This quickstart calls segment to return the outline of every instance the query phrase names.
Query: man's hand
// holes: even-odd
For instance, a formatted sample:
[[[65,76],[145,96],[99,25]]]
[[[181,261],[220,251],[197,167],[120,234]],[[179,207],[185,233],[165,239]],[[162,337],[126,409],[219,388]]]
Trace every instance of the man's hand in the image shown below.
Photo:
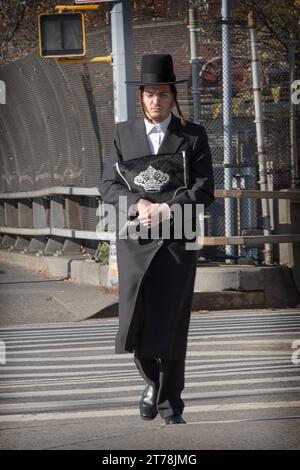
[[[150,228],[164,221],[165,220],[170,218],[170,210],[168,204],[164,203],[160,204],[161,203],[152,203],[145,199],[140,199],[137,203],[137,209],[139,213],[138,219],[145,227]]]
[[[140,198],[136,204],[137,210],[140,213],[146,211],[151,205],[152,204],[149,200],[141,198],[141,200]]]

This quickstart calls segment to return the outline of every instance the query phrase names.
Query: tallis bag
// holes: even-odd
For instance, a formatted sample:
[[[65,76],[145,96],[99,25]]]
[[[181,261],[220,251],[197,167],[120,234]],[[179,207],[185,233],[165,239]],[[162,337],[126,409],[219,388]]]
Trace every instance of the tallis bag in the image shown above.
[[[115,163],[114,166],[117,180],[129,189],[132,193],[139,193],[141,197],[151,201],[161,203],[172,199],[182,191],[190,187],[190,172],[188,159],[185,151],[177,153],[147,155],[137,158]]]

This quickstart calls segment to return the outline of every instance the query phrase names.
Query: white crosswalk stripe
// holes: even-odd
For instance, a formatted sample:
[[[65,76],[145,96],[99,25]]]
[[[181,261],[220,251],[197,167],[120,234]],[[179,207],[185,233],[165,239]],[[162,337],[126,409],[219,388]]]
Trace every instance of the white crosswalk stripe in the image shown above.
[[[137,371],[130,354],[114,355],[114,339],[117,328],[117,319],[102,319],[79,323],[24,326],[1,328],[1,339],[6,345],[6,365],[0,365],[0,422],[34,421],[72,419],[84,417],[119,416],[133,416],[138,414],[138,402],[144,384]],[[244,411],[246,415],[254,410],[290,410],[300,415],[300,366],[292,362],[292,343],[300,338],[300,313],[294,311],[254,312],[196,314],[192,316],[189,334],[189,343],[186,367],[186,387],[183,395],[186,405],[185,413],[219,413],[230,412],[231,420],[233,411]]]

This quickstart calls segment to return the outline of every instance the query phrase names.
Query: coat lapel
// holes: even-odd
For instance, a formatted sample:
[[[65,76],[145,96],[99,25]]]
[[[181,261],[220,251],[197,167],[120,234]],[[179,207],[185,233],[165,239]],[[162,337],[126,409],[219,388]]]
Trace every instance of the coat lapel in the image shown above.
[[[182,133],[182,126],[180,120],[172,112],[172,118],[168,127],[164,138],[161,144],[159,149],[159,153],[176,153],[178,149],[184,140],[184,137]]]
[[[132,153],[132,157],[126,159],[137,158],[137,156],[142,156],[151,154],[151,151],[148,144],[146,133],[145,126],[143,118],[139,118],[134,121],[133,130],[133,138],[132,143],[134,146],[135,150],[136,151]]]

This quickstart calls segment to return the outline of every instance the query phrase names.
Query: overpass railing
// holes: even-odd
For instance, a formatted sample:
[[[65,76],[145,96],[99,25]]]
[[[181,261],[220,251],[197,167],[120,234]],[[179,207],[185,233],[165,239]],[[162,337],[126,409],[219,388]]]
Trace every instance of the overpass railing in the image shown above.
[[[84,230],[81,215],[81,209],[84,204],[84,196],[88,196],[99,200],[98,212],[99,218],[101,213],[101,196],[98,188],[60,187],[51,187],[40,190],[0,193],[0,248],[20,249],[32,252],[47,254],[78,252],[80,243],[85,240],[99,240],[99,242],[108,242],[115,239],[115,233],[103,230]],[[237,190],[215,190],[215,198],[241,198],[269,199],[278,200],[278,219],[281,226],[280,233],[275,233],[268,236],[260,235],[208,237],[204,237],[204,245],[217,246],[224,245],[257,246],[268,243],[273,244],[300,244],[300,230],[299,226],[300,216],[300,191],[294,190],[273,191]]]

